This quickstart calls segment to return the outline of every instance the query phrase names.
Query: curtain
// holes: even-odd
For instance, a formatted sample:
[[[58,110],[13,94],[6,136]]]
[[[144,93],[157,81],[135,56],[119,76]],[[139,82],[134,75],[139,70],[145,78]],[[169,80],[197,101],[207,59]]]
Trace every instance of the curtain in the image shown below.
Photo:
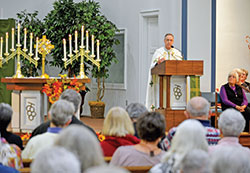
[[[15,20],[13,19],[8,19],[4,20],[0,20],[0,37],[3,37],[3,58],[5,58],[4,54],[6,49],[6,33],[7,31],[9,35],[8,44],[8,51],[10,54],[11,42],[11,29],[14,28],[15,28]],[[3,64],[2,68],[0,68],[0,78],[9,77],[13,76],[15,67],[14,66],[15,63],[14,59],[12,59],[7,63]],[[11,93],[12,91],[6,89],[6,84],[0,82],[0,103],[3,102],[10,104],[11,104]]]
[[[190,98],[197,96],[200,96],[200,76],[190,76]]]

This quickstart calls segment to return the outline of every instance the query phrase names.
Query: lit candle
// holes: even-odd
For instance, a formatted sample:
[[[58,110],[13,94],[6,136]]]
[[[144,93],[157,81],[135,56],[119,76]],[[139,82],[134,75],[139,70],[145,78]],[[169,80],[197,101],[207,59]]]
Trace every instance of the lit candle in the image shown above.
[[[92,52],[92,55],[94,55],[94,35],[92,35],[92,50],[91,48]]]
[[[38,57],[38,39],[40,38],[36,37],[36,48],[35,57]]]
[[[67,59],[66,56],[66,39],[63,39],[63,43],[64,51],[64,59],[66,60]]]
[[[85,46],[84,45],[84,40],[83,42],[84,36],[84,25],[82,25],[81,30],[81,47]]]
[[[78,35],[77,31],[75,31],[75,52],[77,52],[77,39]]]
[[[88,51],[89,50],[88,47],[88,31],[86,31],[86,50]]]
[[[3,37],[1,37],[0,43],[1,41],[0,47],[1,45],[0,52],[0,57],[2,57],[2,53],[3,45]]]
[[[99,49],[100,43],[98,39],[97,42],[97,60],[100,60],[99,55]]]
[[[20,45],[20,23],[18,23],[18,45]]]
[[[6,54],[8,54],[8,32],[6,32]]]
[[[26,40],[27,30],[28,29],[24,28],[24,49],[26,49]]]
[[[72,36],[73,35],[69,34],[69,43],[70,53],[68,54],[72,55]]]
[[[12,28],[12,50],[14,50],[14,28]]]
[[[30,54],[32,54],[32,47],[33,37],[33,33],[30,33]]]

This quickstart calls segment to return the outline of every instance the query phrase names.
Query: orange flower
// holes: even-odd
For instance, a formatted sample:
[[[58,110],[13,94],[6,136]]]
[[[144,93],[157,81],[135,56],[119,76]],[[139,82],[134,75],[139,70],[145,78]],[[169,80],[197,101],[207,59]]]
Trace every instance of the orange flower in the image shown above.
[[[42,89],[42,93],[43,92],[48,96],[49,100],[49,102],[53,104],[54,102],[58,100],[62,92],[67,89],[72,89],[78,92],[84,89],[84,85],[80,82],[78,82],[78,80],[74,75],[74,79],[70,80],[69,78],[68,80],[66,75],[60,75],[59,73],[59,75],[61,78],[61,80],[54,79],[48,80],[47,79],[47,84],[44,85]]]

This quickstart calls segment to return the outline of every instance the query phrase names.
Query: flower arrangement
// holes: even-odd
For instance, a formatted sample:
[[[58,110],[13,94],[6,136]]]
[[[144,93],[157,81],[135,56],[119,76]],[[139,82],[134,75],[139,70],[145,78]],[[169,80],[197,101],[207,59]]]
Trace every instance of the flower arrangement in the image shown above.
[[[42,93],[43,92],[48,96],[49,100],[50,103],[52,104],[58,100],[62,92],[67,89],[72,89],[78,92],[84,89],[83,87],[84,87],[83,83],[79,82],[74,75],[74,79],[68,79],[66,74],[64,75],[60,75],[60,74],[58,75],[62,78],[60,79],[53,79],[47,80],[47,84],[44,85],[42,89]]]
[[[31,136],[31,134],[29,133],[25,133],[27,134],[22,134],[21,136],[21,140],[24,142],[29,140]]]
[[[101,142],[105,140],[105,136],[100,133],[101,132],[96,132],[96,136],[97,135],[99,141]]]

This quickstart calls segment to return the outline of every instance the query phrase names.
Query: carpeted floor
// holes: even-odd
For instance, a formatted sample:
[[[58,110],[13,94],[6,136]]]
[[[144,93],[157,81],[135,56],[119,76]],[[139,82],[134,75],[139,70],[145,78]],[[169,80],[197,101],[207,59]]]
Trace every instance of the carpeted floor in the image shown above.
[[[88,116],[81,116],[81,118],[80,118],[82,122],[94,129],[96,132],[100,132],[102,130],[103,124],[104,119],[100,119],[92,118]]]

